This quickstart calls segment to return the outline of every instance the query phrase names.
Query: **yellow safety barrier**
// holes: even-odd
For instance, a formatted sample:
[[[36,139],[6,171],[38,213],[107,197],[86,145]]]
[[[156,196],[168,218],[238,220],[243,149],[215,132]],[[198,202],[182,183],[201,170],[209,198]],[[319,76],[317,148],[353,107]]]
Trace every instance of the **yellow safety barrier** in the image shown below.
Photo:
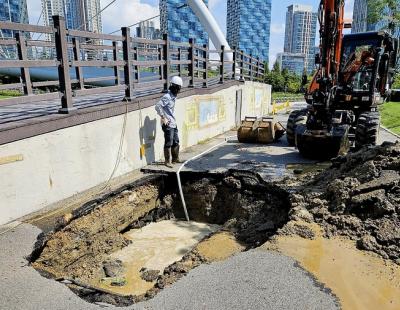
[[[290,109],[290,103],[291,102],[287,101],[283,103],[278,103],[275,101],[273,101],[272,108],[272,115],[276,115],[279,111],[285,110],[286,113],[288,113]]]

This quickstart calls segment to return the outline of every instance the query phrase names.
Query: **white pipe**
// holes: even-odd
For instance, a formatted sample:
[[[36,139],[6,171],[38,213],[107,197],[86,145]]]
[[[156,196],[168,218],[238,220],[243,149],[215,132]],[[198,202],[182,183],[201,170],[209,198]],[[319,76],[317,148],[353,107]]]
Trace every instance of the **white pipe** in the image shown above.
[[[217,22],[203,1],[204,0],[187,0],[187,3],[191,8],[197,17],[199,18],[200,22],[205,29],[214,45],[218,50],[223,45],[227,51],[231,49],[226,39]],[[233,61],[233,53],[226,53],[227,61]]]
[[[187,221],[190,221],[189,215],[188,213],[186,204],[182,188],[180,174],[185,165],[191,161],[195,160],[201,157],[222,145],[228,142],[228,140],[232,138],[236,138],[236,136],[229,136],[231,137],[226,137],[224,141],[214,146],[199,154],[184,162],[181,166],[176,173],[177,174],[177,178],[179,190],[179,192],[182,204],[184,209],[185,217]]]

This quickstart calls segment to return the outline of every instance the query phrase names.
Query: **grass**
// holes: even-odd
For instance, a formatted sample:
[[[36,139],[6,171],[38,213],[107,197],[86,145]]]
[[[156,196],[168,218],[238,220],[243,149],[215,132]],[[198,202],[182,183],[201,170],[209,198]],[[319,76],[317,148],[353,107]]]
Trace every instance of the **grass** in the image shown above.
[[[398,134],[400,134],[400,102],[388,102],[381,106],[380,111],[381,111],[382,123],[385,127]]]
[[[304,94],[300,93],[293,93],[277,92],[273,92],[272,95],[272,100],[281,100],[283,99],[288,100],[292,100],[296,99],[296,100],[300,99],[304,99]]]
[[[3,90],[5,91],[0,91],[0,100],[5,99],[11,98],[14,97],[23,95],[21,93],[21,92],[14,90]]]

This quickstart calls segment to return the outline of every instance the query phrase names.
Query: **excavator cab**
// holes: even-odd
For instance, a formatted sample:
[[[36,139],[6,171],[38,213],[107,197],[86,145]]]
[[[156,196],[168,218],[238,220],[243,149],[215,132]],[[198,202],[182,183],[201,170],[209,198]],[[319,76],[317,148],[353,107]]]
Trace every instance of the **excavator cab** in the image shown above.
[[[289,144],[295,145],[304,157],[325,159],[334,157],[338,155],[347,153],[351,147],[360,148],[365,145],[373,145],[377,143],[380,125],[380,117],[377,106],[385,101],[390,94],[390,90],[395,73],[399,50],[399,44],[398,39],[385,32],[372,32],[368,33],[345,35],[343,38],[340,59],[337,70],[337,76],[330,79],[328,84],[316,74],[314,86],[320,84],[306,96],[308,108],[300,111],[293,111],[288,119],[287,134]]]
[[[384,101],[390,94],[390,89],[393,82],[396,66],[396,61],[398,53],[398,39],[391,36],[385,32],[373,32],[369,33],[355,34],[344,36],[343,43],[340,67],[338,77],[338,85],[336,93],[331,109],[346,109],[351,108],[357,116],[361,113],[371,111]]]

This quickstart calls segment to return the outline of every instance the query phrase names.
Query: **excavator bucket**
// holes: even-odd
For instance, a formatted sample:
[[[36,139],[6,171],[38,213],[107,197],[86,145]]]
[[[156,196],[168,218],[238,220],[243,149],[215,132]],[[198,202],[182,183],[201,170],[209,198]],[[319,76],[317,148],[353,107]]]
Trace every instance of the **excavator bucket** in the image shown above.
[[[324,160],[346,154],[350,150],[349,133],[349,126],[344,125],[333,128],[330,132],[323,130],[307,130],[306,125],[299,125],[296,130],[296,134],[295,138],[297,147],[301,155],[306,158]]]
[[[284,127],[280,123],[275,121],[273,117],[263,117],[259,118],[255,117],[246,117],[242,123],[238,131],[238,141],[242,143],[258,143],[265,144],[272,143],[280,139],[284,135],[285,131]]]

